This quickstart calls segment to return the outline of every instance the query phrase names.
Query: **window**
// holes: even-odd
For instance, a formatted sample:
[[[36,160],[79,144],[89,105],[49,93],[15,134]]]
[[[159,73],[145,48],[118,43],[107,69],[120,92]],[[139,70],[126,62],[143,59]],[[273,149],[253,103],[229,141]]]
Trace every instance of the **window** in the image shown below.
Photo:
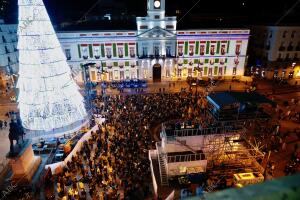
[[[120,71],[120,80],[124,80],[125,76],[124,71]]]
[[[171,56],[171,46],[167,46],[166,49],[166,56]]]
[[[155,15],[155,19],[160,19],[160,16],[159,15]]]
[[[240,55],[240,51],[241,45],[239,44],[236,45],[236,50],[235,51],[236,55]]]
[[[111,71],[108,72],[109,78],[109,80],[113,80],[113,72]]]
[[[148,26],[144,25],[140,26],[140,29],[148,29]]]
[[[159,46],[154,46],[154,54],[155,56],[159,56],[160,55]]]
[[[221,47],[221,55],[225,55],[226,51],[225,48],[226,50],[226,46],[222,44]]]
[[[285,61],[289,61],[290,60],[289,55],[289,53],[287,53],[285,59]]]
[[[296,51],[300,51],[300,42],[298,42],[296,49]]]
[[[189,55],[192,56],[194,55],[194,45],[190,45],[189,48]]]
[[[177,74],[178,77],[182,77],[182,69],[178,69]]]
[[[200,45],[200,55],[204,55],[205,47],[205,45]]]
[[[178,55],[181,56],[183,55],[183,46],[178,46]]]
[[[287,46],[287,51],[293,51],[293,46],[292,42],[290,42],[288,48]]]
[[[284,51],[285,50],[285,46],[284,42],[281,42],[281,44],[279,48],[279,51]]]
[[[82,51],[82,54],[84,59],[88,59],[88,50],[87,46],[83,46],[81,47]]]
[[[99,59],[100,57],[100,46],[94,46],[94,55],[96,59]]]
[[[6,54],[10,53],[7,47],[8,46],[5,46],[5,50]]]
[[[166,70],[166,76],[167,78],[170,77],[170,67],[167,67]]]
[[[294,55],[294,60],[297,61],[299,60],[298,55],[296,52]]]
[[[135,57],[135,48],[134,47],[130,47],[129,49],[130,53],[130,57]]]
[[[287,31],[284,31],[282,37],[285,38],[286,38]]]
[[[215,45],[211,45],[210,54],[213,55],[215,54]]]
[[[148,54],[148,48],[146,47],[144,47],[142,48],[143,52],[143,56],[147,56]]]
[[[71,60],[71,50],[69,49],[65,49],[65,53],[67,60]]]
[[[11,59],[8,55],[7,60],[8,58],[8,64],[12,63],[11,62]]]
[[[266,46],[266,50],[270,50],[270,42],[269,40]]]
[[[237,71],[237,67],[233,67],[233,75],[235,76]]]
[[[219,67],[218,75],[221,76],[223,75],[223,68],[221,67]]]
[[[4,36],[2,35],[3,44],[4,43],[6,43],[6,40]]]
[[[172,25],[168,25],[167,24],[166,29],[174,29],[174,26]]]
[[[112,56],[111,48],[106,48],[106,54],[107,58],[111,58]]]
[[[213,72],[212,68],[209,68],[208,75],[208,76],[212,76],[212,70]]]
[[[269,34],[269,38],[272,38],[272,33],[274,32],[270,31]]]
[[[294,38],[296,34],[296,31],[293,31],[291,35],[291,38]]]
[[[147,79],[148,74],[148,70],[149,69],[145,68],[143,70],[143,78],[146,79]]]
[[[122,47],[118,47],[118,54],[121,59],[123,56],[123,48]]]
[[[282,57],[281,53],[279,53],[277,59],[277,61],[282,61]]]
[[[192,77],[193,69],[192,68],[188,68],[188,77]]]

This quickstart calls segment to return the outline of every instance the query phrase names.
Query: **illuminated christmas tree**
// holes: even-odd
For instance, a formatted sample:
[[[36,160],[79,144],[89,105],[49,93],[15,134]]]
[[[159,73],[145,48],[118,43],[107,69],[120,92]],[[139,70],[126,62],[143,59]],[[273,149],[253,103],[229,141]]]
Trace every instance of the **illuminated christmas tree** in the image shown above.
[[[42,0],[18,0],[19,10],[18,42],[19,56],[19,77],[17,87],[19,90],[18,105],[22,122],[24,128],[30,131],[52,131],[54,134],[56,129],[63,129],[67,131],[69,125],[72,130],[81,128],[81,124],[87,116],[82,95],[78,92],[79,88],[72,78],[70,68],[67,63],[65,57],[50,20],[46,9]]]

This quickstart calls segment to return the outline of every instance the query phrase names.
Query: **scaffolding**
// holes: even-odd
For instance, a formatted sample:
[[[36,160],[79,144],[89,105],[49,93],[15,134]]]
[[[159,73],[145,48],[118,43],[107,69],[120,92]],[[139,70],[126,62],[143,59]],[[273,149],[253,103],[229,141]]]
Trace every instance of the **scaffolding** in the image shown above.
[[[174,162],[189,162],[191,158],[197,158],[201,159],[201,156],[197,155],[197,150],[201,149],[203,152],[207,161],[207,166],[206,170],[211,172],[224,174],[226,170],[230,170],[232,172],[238,172],[242,171],[247,172],[251,171],[263,173],[264,169],[260,164],[264,158],[264,153],[263,153],[246,139],[246,129],[235,129],[229,126],[200,129],[186,129],[167,131],[165,126],[163,123],[161,134],[162,141],[157,144],[158,156],[160,167],[160,173],[162,178],[161,183],[167,184],[167,179],[171,176],[168,173],[168,163]],[[167,146],[170,144],[181,145],[183,149],[185,149],[191,152],[189,155],[180,156],[180,159],[168,157]],[[185,139],[192,136],[196,139],[198,138],[200,142],[195,145],[190,145],[186,143]]]

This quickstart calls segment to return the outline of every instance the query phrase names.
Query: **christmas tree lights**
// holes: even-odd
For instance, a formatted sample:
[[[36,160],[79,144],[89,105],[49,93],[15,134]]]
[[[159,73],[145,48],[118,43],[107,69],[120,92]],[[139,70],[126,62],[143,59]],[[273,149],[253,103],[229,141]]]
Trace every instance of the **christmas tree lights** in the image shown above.
[[[50,131],[71,125],[79,121],[83,121],[87,115],[84,105],[84,101],[82,95],[78,92],[79,88],[72,78],[70,68],[67,63],[65,57],[42,0],[18,0],[19,10],[18,42],[19,56],[19,78],[17,84],[17,88],[19,89],[18,104],[23,127],[31,131]]]

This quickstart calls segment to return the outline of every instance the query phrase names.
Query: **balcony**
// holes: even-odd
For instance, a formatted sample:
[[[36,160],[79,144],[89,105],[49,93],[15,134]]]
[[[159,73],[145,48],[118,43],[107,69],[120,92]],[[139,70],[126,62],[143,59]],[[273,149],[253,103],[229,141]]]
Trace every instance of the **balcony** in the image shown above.
[[[215,52],[213,51],[210,52],[211,55],[215,55]]]
[[[235,53],[238,57],[239,56],[241,52],[239,51],[235,51]]]
[[[178,52],[179,57],[180,56],[183,56],[183,52]]]
[[[94,57],[97,59],[101,58],[100,57],[99,55]]]
[[[297,46],[296,49],[296,51],[300,51],[300,46]]]
[[[200,55],[204,55],[204,52],[200,52]]]
[[[84,60],[88,59],[88,56],[83,56],[83,59],[86,59]]]
[[[132,58],[135,58],[135,54],[130,54],[131,59]]]
[[[111,58],[113,56],[109,55],[106,55],[107,58]]]
[[[189,52],[189,56],[193,56],[194,54],[194,52]]]
[[[123,58],[123,55],[119,55],[119,58]]]
[[[71,60],[71,56],[67,56],[67,58],[66,56],[67,60]]]
[[[292,46],[288,46],[287,49],[287,51],[293,51],[294,47]]]

